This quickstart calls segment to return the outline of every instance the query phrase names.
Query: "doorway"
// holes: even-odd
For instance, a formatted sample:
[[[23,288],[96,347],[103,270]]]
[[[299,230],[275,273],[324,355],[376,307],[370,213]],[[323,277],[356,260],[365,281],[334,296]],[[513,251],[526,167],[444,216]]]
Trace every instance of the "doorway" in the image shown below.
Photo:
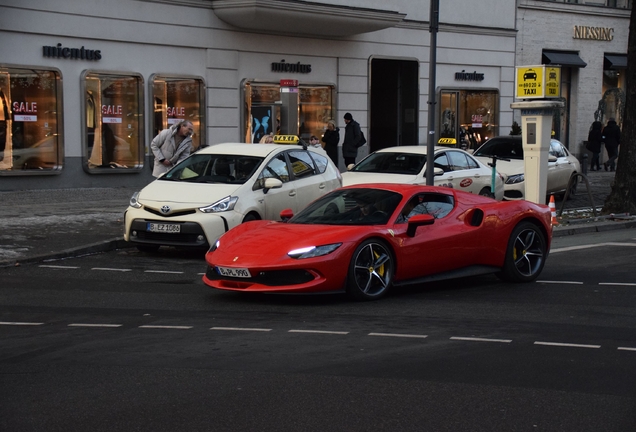
[[[370,86],[369,150],[371,152],[388,147],[403,145],[419,145],[418,123],[419,103],[419,63],[414,60],[374,59],[371,59]]]

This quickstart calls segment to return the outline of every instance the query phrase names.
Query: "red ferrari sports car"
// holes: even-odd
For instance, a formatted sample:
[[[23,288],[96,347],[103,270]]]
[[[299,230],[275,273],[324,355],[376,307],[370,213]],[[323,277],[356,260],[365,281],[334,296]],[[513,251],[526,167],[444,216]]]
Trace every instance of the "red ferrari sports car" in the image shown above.
[[[488,273],[495,273],[506,281],[529,282],[535,280],[542,271],[549,251],[552,234],[550,207],[521,200],[500,202],[490,198],[442,187],[399,184],[365,184],[340,188],[316,200],[295,216],[289,211],[281,212],[282,221],[253,221],[242,224],[228,231],[214,244],[206,255],[208,267],[202,280],[211,287],[224,290],[281,293],[309,293],[345,291],[355,299],[368,300],[381,298],[394,286]]]

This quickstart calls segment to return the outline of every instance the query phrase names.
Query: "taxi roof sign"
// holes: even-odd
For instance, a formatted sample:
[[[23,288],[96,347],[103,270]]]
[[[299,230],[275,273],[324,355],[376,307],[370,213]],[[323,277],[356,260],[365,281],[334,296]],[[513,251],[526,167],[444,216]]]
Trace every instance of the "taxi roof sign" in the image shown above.
[[[300,138],[296,135],[274,135],[273,138],[273,142],[277,144],[299,144],[300,140]]]
[[[561,71],[560,66],[542,65],[537,65],[533,66],[517,66],[515,77],[515,97],[519,99],[535,99],[556,98],[560,97],[560,91]]]

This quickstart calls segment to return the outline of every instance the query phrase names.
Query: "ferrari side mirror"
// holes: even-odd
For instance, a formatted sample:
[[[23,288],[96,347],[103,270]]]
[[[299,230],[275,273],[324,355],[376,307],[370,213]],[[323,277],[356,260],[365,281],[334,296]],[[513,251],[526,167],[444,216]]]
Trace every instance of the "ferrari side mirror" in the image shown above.
[[[415,233],[416,233],[417,227],[421,226],[430,225],[434,224],[435,219],[432,215],[428,214],[421,214],[410,217],[408,221],[407,234],[410,237],[414,237]]]

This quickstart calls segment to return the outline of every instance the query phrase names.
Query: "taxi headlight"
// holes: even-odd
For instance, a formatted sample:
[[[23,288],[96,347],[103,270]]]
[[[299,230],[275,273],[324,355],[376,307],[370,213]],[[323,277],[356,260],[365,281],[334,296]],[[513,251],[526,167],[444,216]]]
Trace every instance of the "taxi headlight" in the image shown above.
[[[326,255],[334,251],[343,244],[341,243],[332,244],[319,246],[311,246],[290,251],[288,254],[291,258],[300,259],[310,258],[322,256]]]
[[[508,184],[515,184],[520,183],[524,181],[524,174],[518,174],[516,175],[512,175],[507,178],[505,183]]]
[[[233,210],[239,197],[233,196],[228,196],[220,200],[207,206],[199,208],[199,210],[205,213],[213,213],[229,211]]]
[[[129,205],[134,208],[138,209],[142,207],[142,204],[138,201],[139,194],[138,190],[137,192],[134,192],[129,202]]]

